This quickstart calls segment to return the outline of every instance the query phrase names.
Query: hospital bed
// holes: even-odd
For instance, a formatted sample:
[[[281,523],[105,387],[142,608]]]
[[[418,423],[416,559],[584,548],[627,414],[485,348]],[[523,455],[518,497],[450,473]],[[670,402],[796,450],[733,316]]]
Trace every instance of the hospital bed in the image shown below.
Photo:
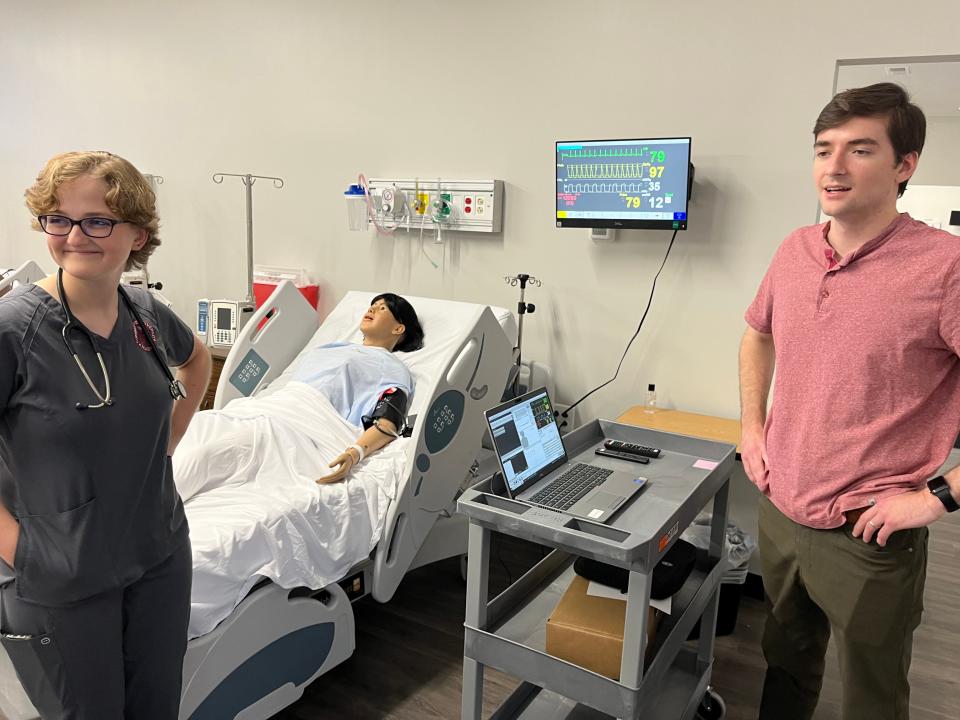
[[[32,261],[27,261],[17,268],[13,269],[6,269],[0,268],[0,297],[13,288],[21,284],[33,283],[47,275],[38,264]]]
[[[465,552],[466,533],[461,518],[453,519],[455,498],[479,450],[483,429],[482,411],[499,401],[512,364],[515,329],[511,313],[476,305],[408,296],[420,316],[426,336],[425,349],[411,354],[398,354],[412,370],[417,384],[410,412],[415,430],[404,443],[404,476],[399,479],[394,500],[389,504],[381,536],[372,554],[347,573],[343,586],[335,581],[316,593],[302,588],[288,590],[269,582],[250,593],[230,616],[210,632],[190,642],[185,661],[182,719],[266,718],[297,699],[308,683],[349,657],[354,649],[354,625],[351,600],[368,593],[380,602],[389,601],[406,572],[430,561]],[[358,339],[358,321],[375,292],[349,292],[315,333],[316,317],[291,283],[283,283],[251,320],[225,362],[214,405],[219,408],[249,392],[280,392],[288,375],[276,371],[295,364],[298,353],[323,342]]]
[[[399,472],[372,551],[361,556],[346,574],[320,588],[294,587],[262,578],[231,612],[209,632],[190,640],[185,658],[181,720],[268,718],[300,697],[306,685],[352,655],[356,641],[351,601],[368,594],[381,603],[389,601],[406,572],[424,564],[466,552],[466,522],[454,513],[456,499],[479,452],[483,428],[482,411],[500,401],[513,362],[517,328],[510,312],[484,306],[408,296],[420,316],[426,336],[425,349],[409,354],[397,353],[413,371],[417,386],[409,413],[414,425],[411,437],[394,442],[386,450],[397,456]],[[319,344],[339,340],[359,340],[358,320],[375,293],[349,292],[318,329],[317,316],[292,284],[284,281],[250,320],[224,363],[214,405],[220,409],[233,399],[254,395],[266,399],[283,392],[298,355]],[[187,504],[192,529],[198,529]],[[10,683],[0,681],[4,693]]]

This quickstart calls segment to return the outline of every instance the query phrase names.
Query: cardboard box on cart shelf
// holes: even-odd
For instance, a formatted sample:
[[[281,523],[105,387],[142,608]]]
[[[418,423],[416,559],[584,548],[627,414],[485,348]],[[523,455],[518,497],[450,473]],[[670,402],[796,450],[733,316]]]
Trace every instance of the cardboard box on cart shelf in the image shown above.
[[[619,679],[622,654],[626,609],[626,595],[623,600],[588,595],[589,580],[576,575],[547,621],[546,630],[546,653],[613,679]],[[654,608],[649,608],[645,662],[649,663],[651,649],[656,630],[656,617],[658,613]]]

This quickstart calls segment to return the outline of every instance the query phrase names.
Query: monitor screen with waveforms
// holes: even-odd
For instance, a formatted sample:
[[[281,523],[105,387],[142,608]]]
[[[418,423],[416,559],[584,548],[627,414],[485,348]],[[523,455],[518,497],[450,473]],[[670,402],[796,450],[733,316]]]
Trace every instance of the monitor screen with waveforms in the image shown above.
[[[580,141],[556,142],[556,178],[557,188],[556,227],[570,227],[686,230],[689,198],[692,186],[691,137],[674,138]]]

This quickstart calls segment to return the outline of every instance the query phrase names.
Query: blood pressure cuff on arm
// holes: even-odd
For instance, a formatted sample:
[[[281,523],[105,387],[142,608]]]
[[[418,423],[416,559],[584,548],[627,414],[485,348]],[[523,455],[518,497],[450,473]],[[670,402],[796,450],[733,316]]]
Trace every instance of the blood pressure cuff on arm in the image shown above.
[[[388,420],[397,428],[397,432],[404,437],[410,437],[412,428],[407,427],[406,418],[406,413],[408,402],[408,397],[405,391],[395,386],[384,391],[380,396],[371,414],[362,416],[363,428],[368,429],[374,425],[375,420],[384,419]]]

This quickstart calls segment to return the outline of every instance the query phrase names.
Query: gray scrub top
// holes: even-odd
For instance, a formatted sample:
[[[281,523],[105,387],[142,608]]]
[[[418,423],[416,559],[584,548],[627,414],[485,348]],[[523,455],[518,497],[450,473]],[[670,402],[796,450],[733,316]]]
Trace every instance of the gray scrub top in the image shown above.
[[[21,524],[14,565],[17,593],[23,600],[60,607],[133,582],[187,541],[188,528],[167,453],[172,402],[167,380],[127,305],[119,298],[118,320],[109,338],[96,337],[111,383],[115,405],[78,411],[74,405],[98,402],[65,346],[61,334],[66,318],[60,302],[35,285],[23,285],[0,300],[0,500]],[[176,315],[141,288],[124,287],[169,366],[181,365],[192,355],[194,334]],[[103,393],[103,375],[94,351],[83,332],[74,330],[69,336],[94,385]]]

